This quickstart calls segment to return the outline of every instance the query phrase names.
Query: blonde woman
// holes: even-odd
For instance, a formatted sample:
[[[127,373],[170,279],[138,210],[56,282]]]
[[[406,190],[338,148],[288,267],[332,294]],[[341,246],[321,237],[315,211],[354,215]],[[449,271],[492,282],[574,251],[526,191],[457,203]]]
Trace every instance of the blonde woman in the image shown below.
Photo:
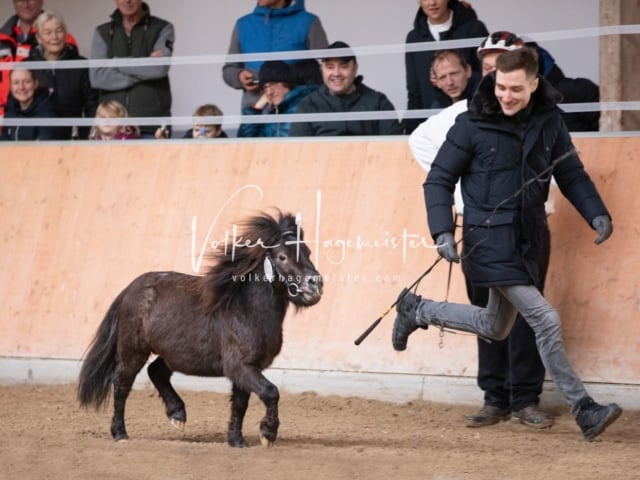
[[[106,124],[99,121],[103,119],[128,118],[128,113],[126,108],[120,102],[113,100],[105,100],[100,103],[97,108],[95,117],[98,120],[91,130],[89,137],[92,140],[114,140],[137,139],[141,138],[140,131],[137,126],[123,124]]]

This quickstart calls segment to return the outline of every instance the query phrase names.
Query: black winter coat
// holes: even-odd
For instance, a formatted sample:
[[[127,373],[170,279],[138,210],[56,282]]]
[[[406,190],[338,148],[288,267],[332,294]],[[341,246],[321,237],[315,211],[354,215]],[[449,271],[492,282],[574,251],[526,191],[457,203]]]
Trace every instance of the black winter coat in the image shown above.
[[[551,171],[561,191],[589,224],[596,216],[609,214],[576,152],[557,104],[561,95],[542,77],[528,107],[513,118],[505,117],[494,94],[495,74],[490,74],[483,79],[466,112],[458,116],[435,160],[424,184],[424,190],[430,231],[435,240],[440,233],[455,231],[451,207],[455,185],[460,177],[464,202],[463,243],[463,271],[474,285],[488,287],[504,285],[520,285],[537,284],[540,230],[547,227],[544,204],[548,196]]]
[[[11,95],[9,95],[4,115],[5,119],[27,119],[42,118],[49,119],[58,117],[46,89],[40,87],[36,90],[32,103],[23,111],[18,101]],[[34,126],[10,126],[4,125],[0,136],[0,140],[58,140],[63,139],[60,127]]]
[[[345,95],[334,95],[329,92],[328,88],[324,85],[301,100],[296,110],[296,114],[342,112],[354,112],[395,110],[393,105],[385,95],[368,87],[362,83],[362,76],[357,76],[355,82],[356,88],[352,93]],[[381,120],[325,121],[320,120],[307,122],[293,122],[289,132],[289,137],[302,136],[342,136],[365,135],[398,135],[402,133],[399,121],[395,119]]]
[[[430,68],[435,50],[427,51],[411,52],[405,53],[406,85],[408,98],[407,106],[408,110],[430,109],[436,100],[436,90],[430,82]],[[469,5],[458,0],[449,0],[448,7],[453,13],[453,22],[450,31],[441,33],[440,40],[448,40],[484,37],[490,35],[483,22],[479,20],[475,11]],[[414,20],[413,29],[407,34],[406,43],[434,42],[435,40],[429,29],[426,15],[420,7]],[[480,64],[477,55],[477,48],[471,48],[460,49],[474,72],[481,72]],[[405,119],[406,133],[411,133],[424,119]]]
[[[40,86],[48,89],[51,100],[59,116],[63,118],[75,118],[79,117],[94,118],[98,102],[98,92],[91,87],[88,68],[66,69],[51,68],[43,70],[35,70]],[[72,45],[66,44],[58,61],[86,60],[86,58],[79,55],[77,48]],[[45,61],[42,51],[40,46],[32,49],[29,58],[24,61]],[[80,139],[88,139],[90,127],[78,128]],[[62,127],[64,138],[71,139],[72,127]]]

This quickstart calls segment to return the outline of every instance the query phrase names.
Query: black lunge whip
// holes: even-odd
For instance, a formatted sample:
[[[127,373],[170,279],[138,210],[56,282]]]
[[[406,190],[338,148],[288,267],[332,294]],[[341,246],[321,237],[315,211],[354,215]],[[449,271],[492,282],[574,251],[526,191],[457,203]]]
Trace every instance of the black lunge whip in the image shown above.
[[[399,301],[401,301],[406,293],[418,285],[421,280],[433,270],[433,268],[444,258],[441,256],[439,256],[430,267],[417,278],[407,289],[402,295],[397,298],[395,302],[366,329],[354,342],[356,346],[360,345],[360,344],[378,325],[387,314],[396,306]]]

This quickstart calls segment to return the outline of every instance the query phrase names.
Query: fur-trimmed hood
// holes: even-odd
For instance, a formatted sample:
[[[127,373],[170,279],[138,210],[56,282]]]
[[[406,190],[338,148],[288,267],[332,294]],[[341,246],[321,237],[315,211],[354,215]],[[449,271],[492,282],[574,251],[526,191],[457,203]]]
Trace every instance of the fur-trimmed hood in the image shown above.
[[[478,120],[495,119],[503,113],[494,92],[495,86],[495,71],[483,78],[475,94],[468,105],[469,119]],[[539,84],[530,101],[530,112],[533,114],[539,113],[557,108],[557,104],[562,101],[562,94],[549,83],[545,78],[538,75]]]

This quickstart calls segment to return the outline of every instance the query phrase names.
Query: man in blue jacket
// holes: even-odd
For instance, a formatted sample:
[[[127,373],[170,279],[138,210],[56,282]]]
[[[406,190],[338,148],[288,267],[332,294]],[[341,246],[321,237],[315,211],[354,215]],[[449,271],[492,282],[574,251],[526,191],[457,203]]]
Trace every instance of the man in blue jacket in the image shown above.
[[[319,18],[306,10],[304,0],[258,0],[254,11],[238,19],[232,32],[228,54],[247,54],[251,53],[325,49],[328,44],[327,36]],[[262,94],[259,84],[258,71],[264,61],[252,61],[248,62],[227,62],[222,69],[224,83],[235,89],[243,89],[241,108],[255,104]]]
[[[541,359],[574,414],[586,440],[591,441],[619,417],[622,411],[617,404],[600,405],[591,398],[566,357],[561,334],[561,322],[558,314],[536,287],[539,274],[537,259],[541,252],[540,232],[546,223],[545,203],[549,192],[549,179],[552,174],[561,190],[583,217],[598,232],[597,245],[606,240],[612,233],[611,218],[594,185],[579,159],[557,105],[561,95],[543,78],[538,76],[538,58],[535,50],[525,47],[500,55],[496,62],[497,72],[484,77],[466,112],[459,115],[435,159],[424,185],[429,227],[441,256],[451,262],[460,262],[453,233],[455,225],[451,206],[456,183],[460,179],[465,207],[463,226],[463,272],[474,285],[490,288],[487,308],[427,300],[405,289],[396,302],[398,314],[392,331],[392,345],[398,351],[406,349],[408,336],[418,328],[432,325],[471,332],[486,338],[501,340],[509,334],[519,312],[534,331]]]

